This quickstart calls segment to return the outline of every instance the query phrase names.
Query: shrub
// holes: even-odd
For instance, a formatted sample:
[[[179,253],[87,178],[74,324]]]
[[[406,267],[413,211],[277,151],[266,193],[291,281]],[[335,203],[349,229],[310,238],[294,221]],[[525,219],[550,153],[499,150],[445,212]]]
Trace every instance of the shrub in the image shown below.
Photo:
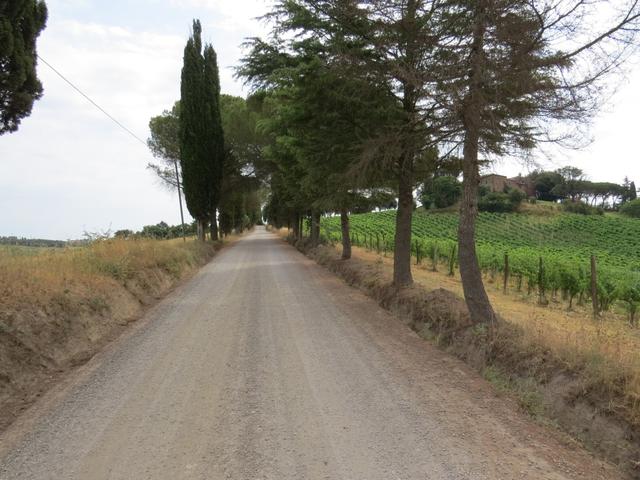
[[[437,208],[445,208],[454,205],[459,199],[462,193],[462,185],[454,176],[441,176],[436,178],[426,185],[422,193],[421,203],[428,209],[432,204]]]
[[[114,233],[114,237],[119,238],[128,238],[135,234],[134,233],[132,230],[126,229],[122,229],[124,230],[119,230]]]
[[[517,210],[522,202],[527,197],[524,193],[517,189],[513,189],[504,193],[500,192],[490,192],[480,197],[478,205],[480,211],[486,212],[503,213],[513,212]]]
[[[626,203],[620,208],[620,212],[625,215],[634,218],[640,218],[640,199],[635,199],[637,200],[632,200]]]
[[[562,207],[565,212],[584,215],[604,215],[604,209],[600,208],[593,207],[581,201],[566,201],[562,203]]]
[[[629,322],[631,326],[637,326],[637,320],[636,316],[638,309],[640,306],[640,282],[635,283],[627,281],[620,284],[616,293],[617,297],[624,302],[627,311],[629,315]]]
[[[518,206],[527,198],[525,193],[518,189],[512,189],[507,192],[507,193],[512,204]]]

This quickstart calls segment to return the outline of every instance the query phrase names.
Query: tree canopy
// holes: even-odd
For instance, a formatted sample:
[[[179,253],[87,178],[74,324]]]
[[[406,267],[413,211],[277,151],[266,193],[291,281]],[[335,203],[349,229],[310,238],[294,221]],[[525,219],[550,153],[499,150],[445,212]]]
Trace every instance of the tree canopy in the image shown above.
[[[44,0],[2,0],[0,4],[0,135],[16,131],[22,120],[30,115],[35,101],[42,97],[43,87],[37,76],[36,67],[37,61],[36,40],[46,25],[48,13]]]
[[[180,151],[179,135],[180,129],[180,103],[176,102],[171,110],[164,110],[161,115],[150,118],[149,127],[151,135],[147,142],[152,154],[163,163],[157,164],[150,163],[148,167],[153,170],[163,183],[171,188],[178,188],[178,183],[175,170],[176,166],[180,171],[180,162],[181,158]],[[179,172],[178,179],[183,178]]]
[[[584,19],[593,18],[608,2],[502,0],[460,0],[355,1],[279,0],[267,17],[274,27],[268,40],[252,39],[239,73],[258,91],[266,91],[272,137],[267,153],[275,165],[271,175],[272,196],[269,207],[272,214],[291,214],[295,231],[299,216],[310,216],[312,240],[322,207],[335,212],[336,205],[322,205],[323,192],[334,192],[327,197],[332,204],[357,187],[375,188],[382,177],[398,198],[394,253],[394,285],[403,286],[412,282],[410,265],[412,213],[415,206],[414,191],[419,183],[434,177],[439,165],[449,159],[463,174],[458,253],[465,297],[473,322],[491,322],[496,318],[485,291],[475,249],[475,223],[478,211],[479,169],[493,157],[530,151],[541,142],[580,143],[574,125],[587,123],[606,97],[607,82],[633,51],[640,20],[640,7],[635,0],[623,0],[608,18],[586,29]],[[552,190],[559,184],[568,189],[563,195],[575,195],[585,184],[570,169],[544,179],[548,195],[560,195]],[[605,202],[613,186],[592,184],[591,196]],[[364,185],[354,185],[348,173],[356,170],[365,180]]]

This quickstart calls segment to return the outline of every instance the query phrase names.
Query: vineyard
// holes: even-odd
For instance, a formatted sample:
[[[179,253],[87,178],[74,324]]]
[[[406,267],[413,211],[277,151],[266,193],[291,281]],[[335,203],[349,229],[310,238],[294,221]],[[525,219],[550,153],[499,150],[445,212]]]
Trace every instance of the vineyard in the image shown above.
[[[591,256],[595,255],[597,262],[598,309],[605,312],[618,303],[626,308],[631,322],[635,323],[635,315],[640,303],[640,221],[616,216],[588,216],[569,214],[545,216],[523,214],[481,213],[478,221],[477,248],[480,264],[484,273],[494,279],[499,276],[504,280],[505,287],[537,295],[543,304],[549,298],[566,300],[570,308],[575,300],[581,303],[590,298],[591,271]],[[457,268],[456,242],[458,215],[453,213],[428,213],[418,209],[414,215],[412,253],[417,263],[426,263],[433,269],[446,269],[452,276]],[[393,251],[395,210],[351,216],[351,234],[353,244],[381,252]],[[341,242],[340,217],[330,217],[322,219],[322,231],[325,238],[332,242]]]

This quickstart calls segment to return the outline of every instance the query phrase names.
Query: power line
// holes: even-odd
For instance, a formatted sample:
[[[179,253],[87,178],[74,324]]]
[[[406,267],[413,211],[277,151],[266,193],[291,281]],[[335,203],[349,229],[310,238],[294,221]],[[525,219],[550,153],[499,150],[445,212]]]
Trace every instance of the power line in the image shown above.
[[[76,86],[61,73],[49,63],[45,60],[39,55],[37,55],[39,60],[45,64],[63,80],[87,100],[94,106],[111,120],[135,139],[143,144],[147,147],[147,143],[139,137],[110,114],[93,100],[86,94]]]

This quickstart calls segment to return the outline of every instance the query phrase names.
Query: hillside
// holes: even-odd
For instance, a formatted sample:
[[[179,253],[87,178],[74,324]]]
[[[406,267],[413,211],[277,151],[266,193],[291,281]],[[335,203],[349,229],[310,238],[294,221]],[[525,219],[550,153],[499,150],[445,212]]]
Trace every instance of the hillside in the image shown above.
[[[504,270],[504,256],[508,253],[510,274],[519,290],[526,286],[530,292],[539,287],[539,273],[540,257],[543,262],[543,288],[553,293],[561,291],[571,298],[587,293],[590,279],[590,257],[595,254],[598,264],[598,284],[604,310],[616,299],[625,299],[627,290],[640,286],[640,221],[616,215],[590,216],[562,213],[543,215],[527,213],[481,213],[478,220],[477,240],[480,265],[487,274],[494,275]],[[429,257],[432,262],[450,264],[449,260],[455,248],[458,219],[457,213],[430,213],[420,209],[415,212],[413,227],[414,240],[413,253],[420,262]],[[395,216],[395,210],[351,216],[352,238],[355,244],[381,251],[392,251]],[[323,233],[335,242],[341,238],[339,217],[323,219]]]

